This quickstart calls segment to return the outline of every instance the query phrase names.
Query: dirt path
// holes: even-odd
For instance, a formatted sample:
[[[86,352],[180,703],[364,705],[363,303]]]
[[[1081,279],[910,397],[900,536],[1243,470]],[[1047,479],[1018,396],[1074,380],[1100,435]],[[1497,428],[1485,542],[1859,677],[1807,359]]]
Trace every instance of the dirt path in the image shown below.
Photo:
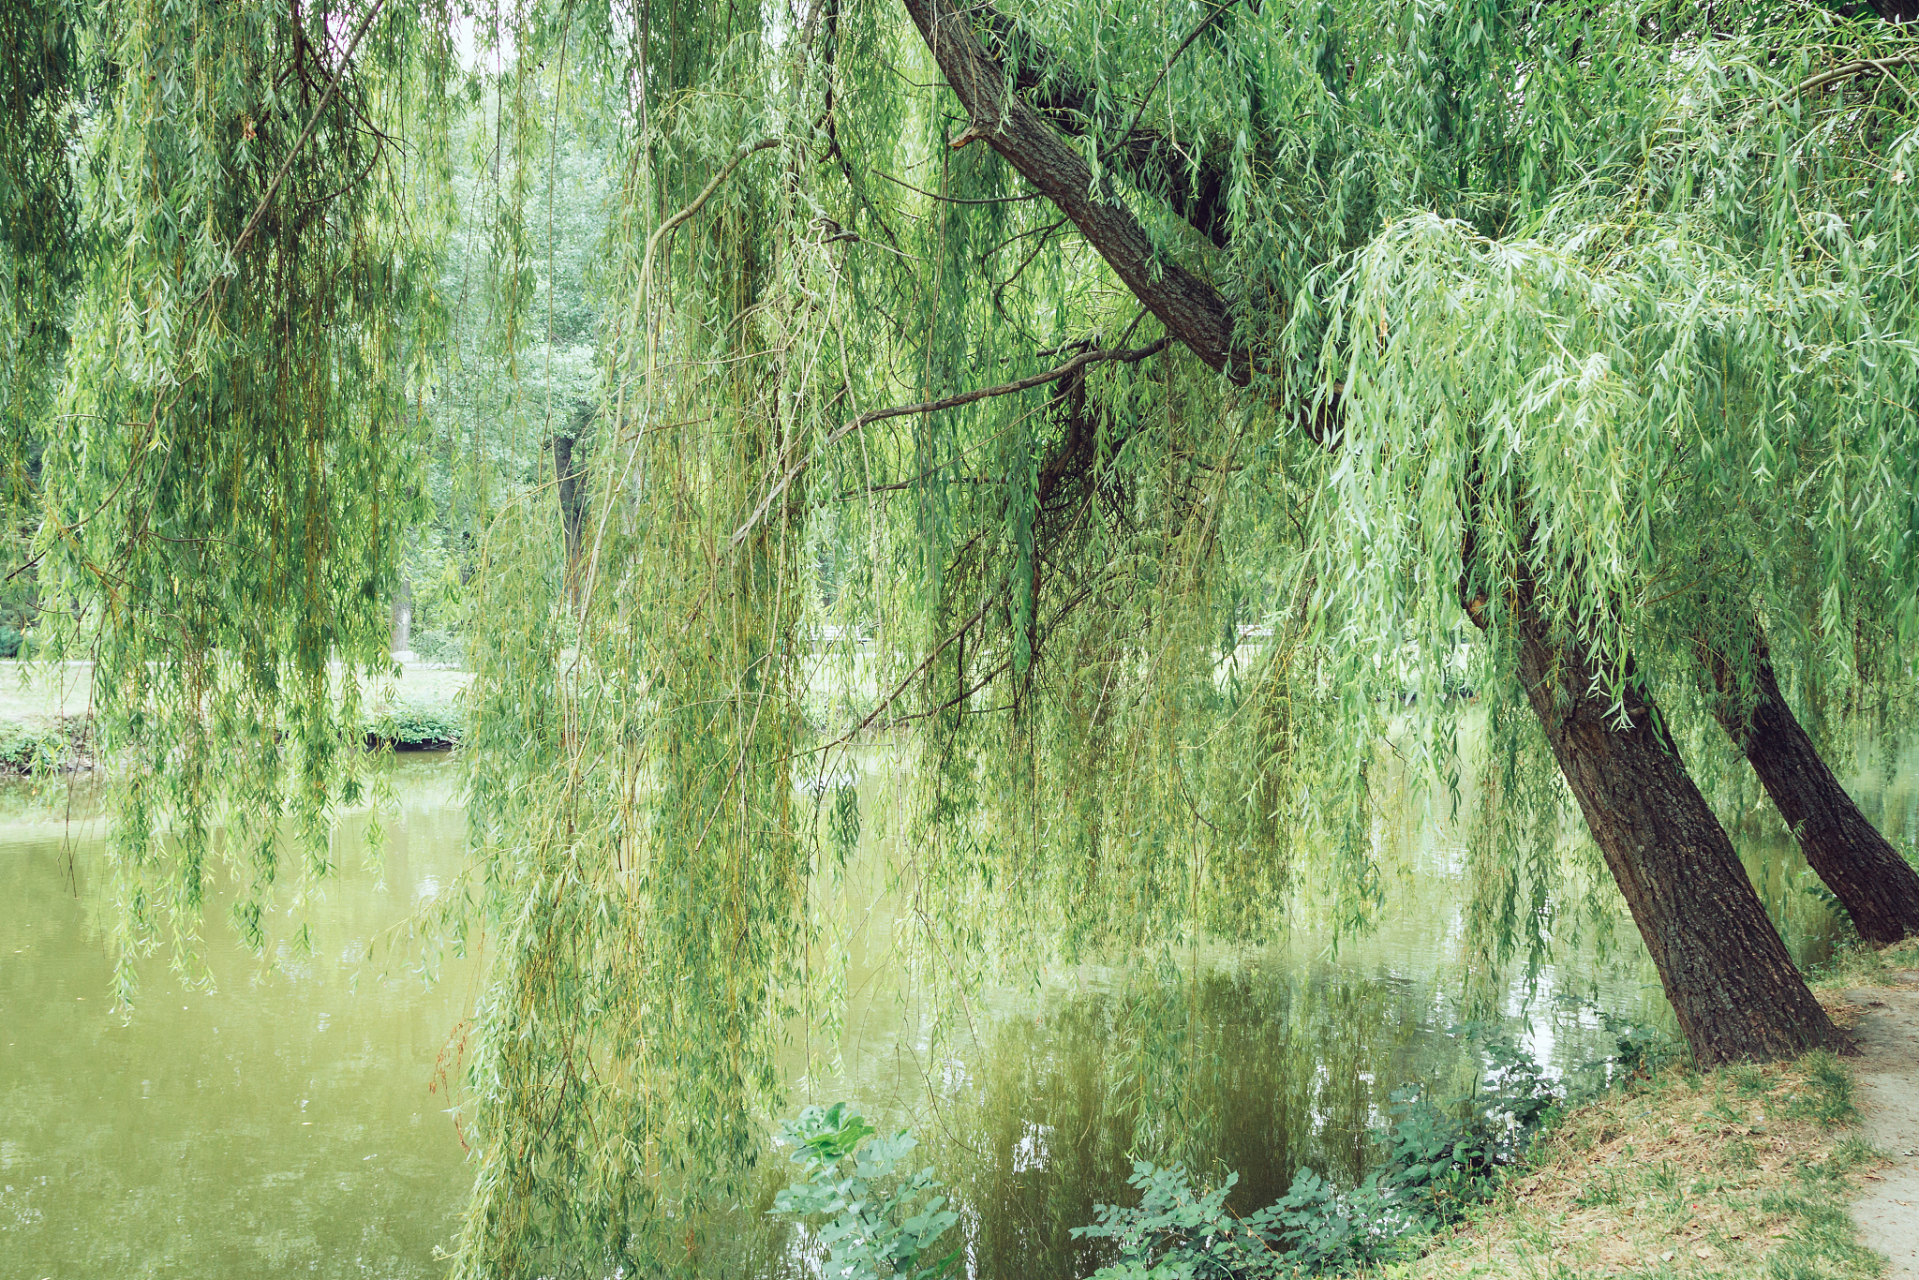
[[[1846,993],[1848,1001],[1864,1011],[1851,1031],[1862,1053],[1852,1064],[1856,1101],[1866,1140],[1893,1158],[1891,1164],[1867,1177],[1865,1192],[1850,1206],[1864,1244],[1891,1259],[1885,1280],[1919,1280],[1919,970],[1902,970],[1896,975],[1898,986],[1856,989]]]

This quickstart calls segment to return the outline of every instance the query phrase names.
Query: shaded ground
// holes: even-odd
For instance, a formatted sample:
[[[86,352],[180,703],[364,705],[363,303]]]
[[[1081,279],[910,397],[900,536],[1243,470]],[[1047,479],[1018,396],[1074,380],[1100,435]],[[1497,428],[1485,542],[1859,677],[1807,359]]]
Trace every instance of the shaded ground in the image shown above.
[[[1854,1097],[1866,1141],[1890,1158],[1885,1166],[1863,1175],[1864,1191],[1850,1206],[1864,1245],[1890,1258],[1887,1280],[1919,1280],[1919,969],[1901,969],[1894,974],[1897,985],[1848,990],[1847,1000],[1861,1011],[1852,1029],[1861,1056],[1851,1062],[1855,1086]]]

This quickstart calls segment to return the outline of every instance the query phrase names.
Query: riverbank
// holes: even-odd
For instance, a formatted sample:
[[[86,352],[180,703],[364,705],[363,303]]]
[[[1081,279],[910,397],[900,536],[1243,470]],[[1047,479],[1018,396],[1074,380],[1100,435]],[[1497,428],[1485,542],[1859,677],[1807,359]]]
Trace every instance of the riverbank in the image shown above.
[[[30,666],[16,661],[0,661],[0,776],[37,776],[92,771],[91,663]],[[362,695],[367,710],[365,731],[368,748],[390,747],[396,750],[441,750],[459,745],[466,731],[462,694],[472,675],[456,668],[409,662],[397,678],[367,682]]]
[[[1845,1278],[1887,1276],[1856,1224],[1850,1207],[1902,1177],[1912,1158],[1875,1148],[1862,1126],[1855,1079],[1868,1064],[1889,1090],[1919,1099],[1919,1063],[1907,1052],[1863,1058],[1813,1054],[1793,1064],[1741,1065],[1703,1073],[1679,1065],[1646,1075],[1572,1112],[1540,1140],[1543,1158],[1481,1205],[1447,1239],[1416,1261],[1386,1267],[1378,1274],[1396,1280],[1478,1277],[1484,1280],[1536,1280],[1595,1276]],[[1843,1027],[1853,1028],[1895,1003],[1919,1013],[1919,939],[1879,953],[1856,952],[1816,985],[1820,997]],[[1898,1208],[1919,1220],[1919,1202]],[[1870,1242],[1890,1248],[1882,1234]]]

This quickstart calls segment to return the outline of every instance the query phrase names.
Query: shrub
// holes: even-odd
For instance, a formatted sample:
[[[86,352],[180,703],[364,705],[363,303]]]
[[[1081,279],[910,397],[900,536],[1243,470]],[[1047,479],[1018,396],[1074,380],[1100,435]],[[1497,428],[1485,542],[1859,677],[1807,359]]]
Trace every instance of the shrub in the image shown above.
[[[11,659],[20,656],[23,643],[22,633],[14,627],[0,625],[0,659]]]
[[[1339,1268],[1364,1261],[1389,1259],[1405,1252],[1403,1242],[1430,1232],[1434,1222],[1410,1207],[1405,1197],[1375,1172],[1350,1191],[1339,1191],[1309,1169],[1301,1168],[1283,1199],[1240,1220],[1224,1207],[1238,1176],[1230,1173],[1218,1188],[1195,1189],[1183,1167],[1162,1168],[1140,1160],[1128,1182],[1142,1193],[1138,1207],[1098,1205],[1099,1223],[1073,1229],[1076,1237],[1113,1239],[1118,1245],[1119,1259],[1095,1272],[1096,1280],[1257,1280]]]
[[[459,667],[464,664],[464,645],[461,639],[446,631],[435,629],[419,633],[412,638],[413,651],[420,662]]]
[[[946,1274],[960,1254],[957,1248],[936,1259],[927,1259],[932,1246],[957,1220],[929,1167],[907,1175],[897,1170],[917,1142],[904,1130],[884,1138],[847,1102],[827,1108],[809,1107],[783,1125],[783,1141],[794,1149],[788,1158],[800,1167],[806,1179],[777,1193],[773,1214],[789,1218],[821,1220],[816,1237],[828,1250],[825,1274],[850,1280],[883,1280],[886,1276],[926,1280]]]
[[[457,746],[464,738],[464,717],[456,707],[444,704],[432,705],[410,703],[394,704],[376,713],[368,723],[367,738],[369,746],[389,745],[396,750],[422,750],[445,749]]]
[[[1491,1193],[1502,1167],[1513,1163],[1562,1097],[1542,1069],[1502,1029],[1468,1023],[1452,1030],[1482,1043],[1489,1065],[1484,1088],[1444,1108],[1415,1088],[1393,1094],[1394,1124],[1379,1138],[1382,1166],[1354,1188],[1340,1191],[1309,1168],[1301,1168],[1284,1198],[1242,1219],[1224,1208],[1236,1174],[1214,1189],[1194,1189],[1185,1169],[1137,1162],[1130,1183],[1142,1192],[1138,1207],[1099,1206],[1100,1222],[1074,1230],[1076,1236],[1116,1240],[1119,1259],[1094,1274],[1097,1280],[1254,1280],[1349,1269],[1407,1256],[1421,1238],[1461,1216],[1467,1206]]]
[[[32,725],[0,720],[0,774],[33,775],[56,773],[84,765],[89,735],[84,721],[67,720],[51,725]]]

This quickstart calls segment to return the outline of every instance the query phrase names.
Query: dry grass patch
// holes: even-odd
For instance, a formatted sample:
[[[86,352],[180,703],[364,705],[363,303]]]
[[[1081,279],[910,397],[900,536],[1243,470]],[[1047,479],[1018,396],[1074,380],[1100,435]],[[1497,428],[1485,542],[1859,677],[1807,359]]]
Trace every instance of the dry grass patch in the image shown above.
[[[1837,1059],[1822,1052],[1793,1064],[1743,1065],[1706,1073],[1673,1068],[1581,1107],[1541,1139],[1537,1163],[1424,1258],[1385,1270],[1391,1277],[1522,1277],[1555,1280],[1594,1276],[1723,1277],[1817,1280],[1878,1276],[1882,1264],[1858,1244],[1844,1202],[1858,1176],[1878,1162],[1870,1148],[1846,1131],[1853,1117],[1850,1079]]]

